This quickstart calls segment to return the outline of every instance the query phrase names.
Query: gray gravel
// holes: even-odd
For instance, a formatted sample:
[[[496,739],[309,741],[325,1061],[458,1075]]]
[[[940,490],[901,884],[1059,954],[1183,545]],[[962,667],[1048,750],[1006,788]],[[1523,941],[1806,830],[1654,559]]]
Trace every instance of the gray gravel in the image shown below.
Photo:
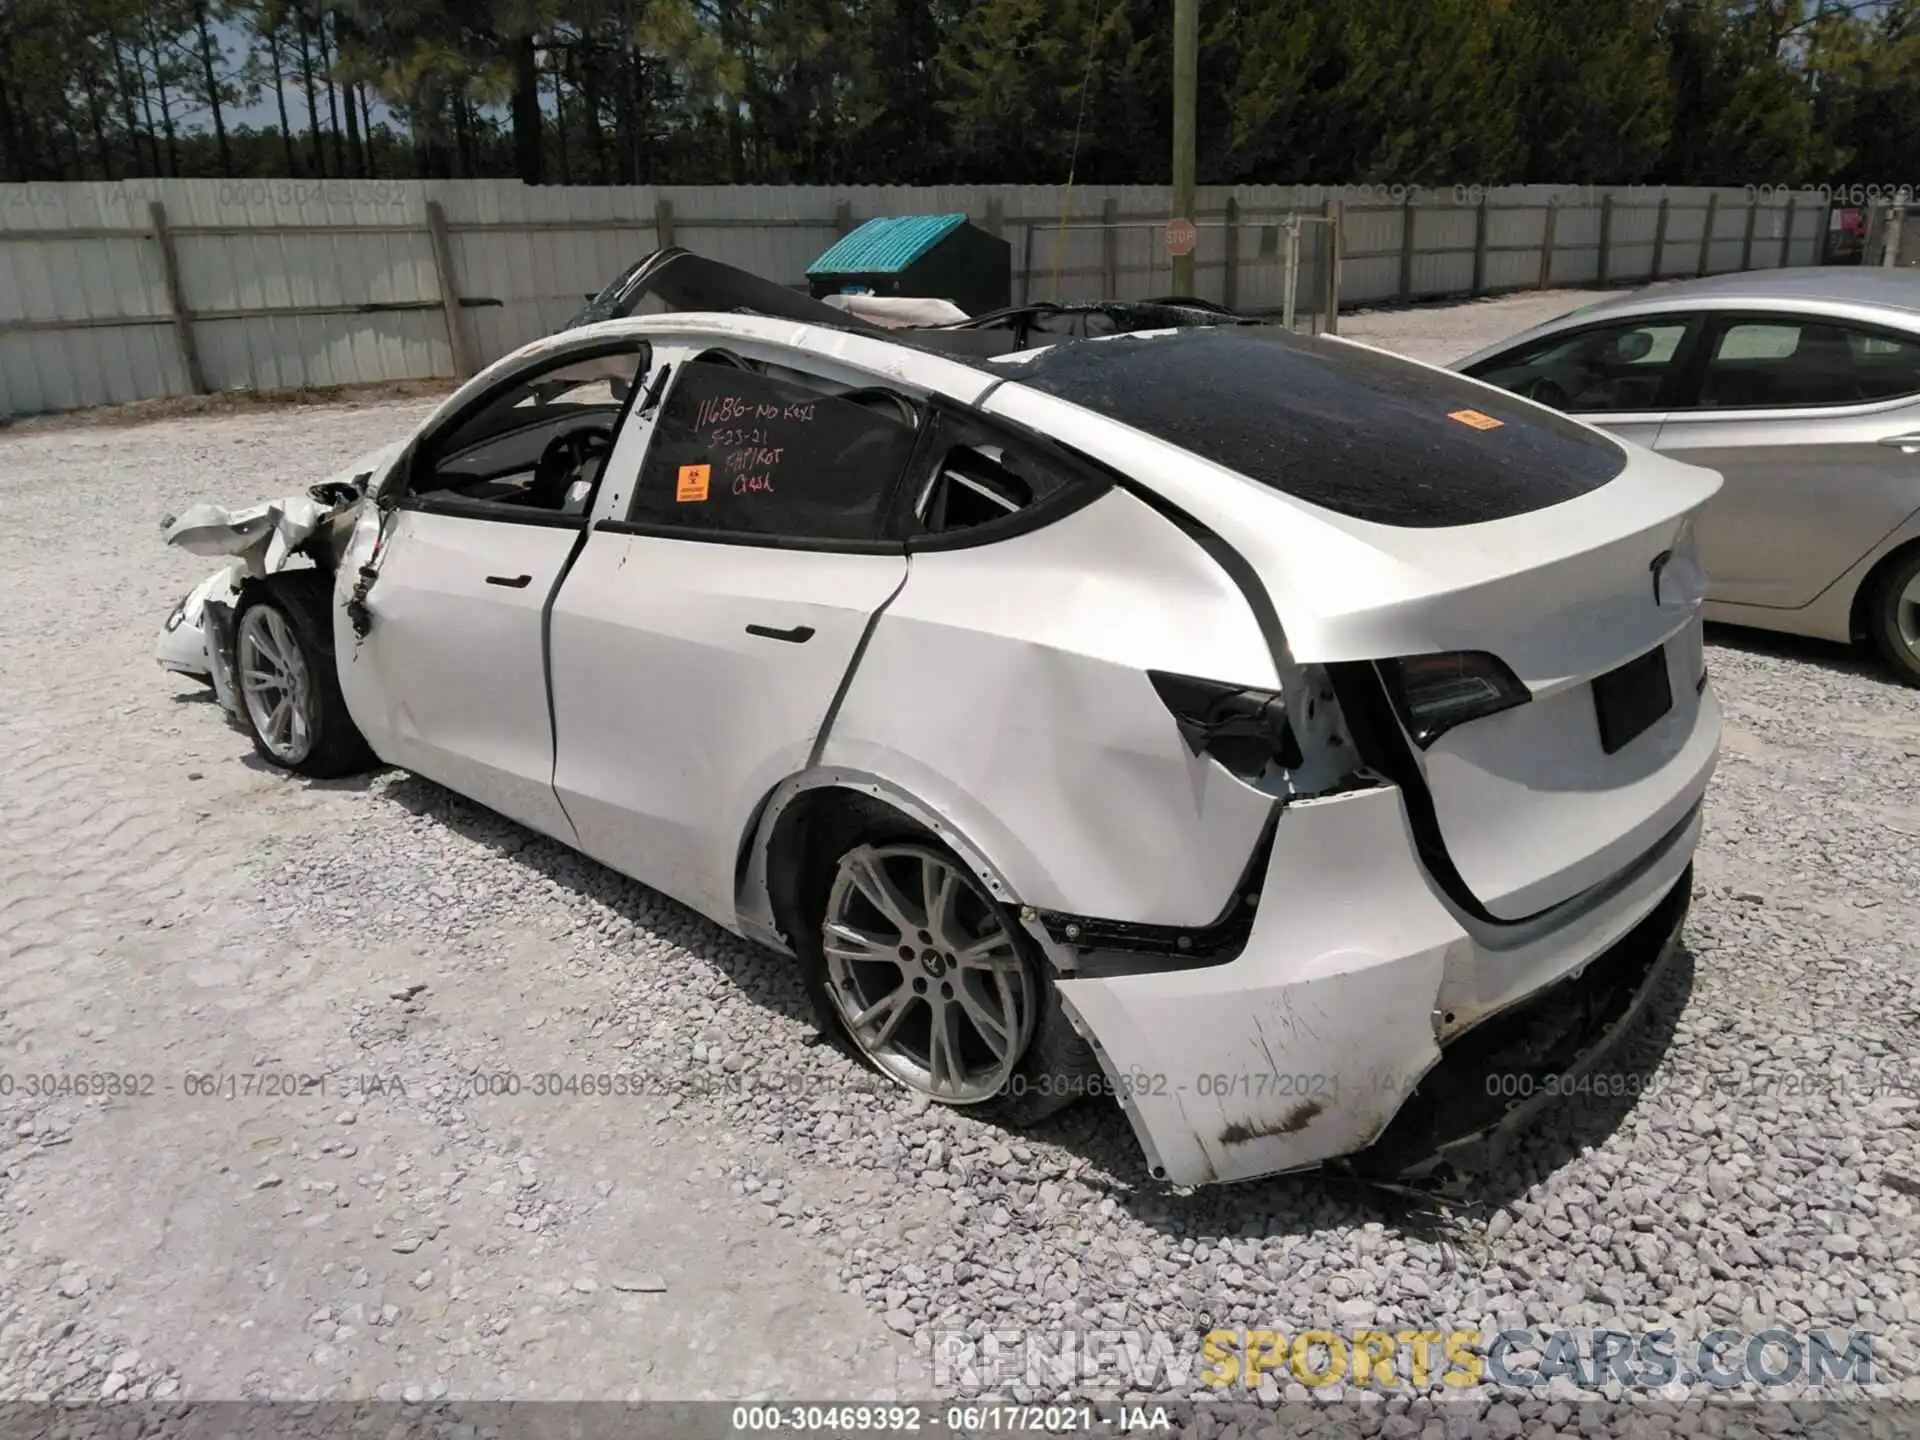
[[[0,1071],[153,1074],[156,1093],[130,1098],[0,1096],[0,1398],[557,1397],[926,1395],[934,1331],[1159,1330],[1187,1347],[1206,1327],[1759,1329],[1822,1326],[1869,1331],[1891,1392],[1920,1400],[1915,900],[1920,701],[1837,648],[1717,634],[1708,659],[1730,726],[1702,849],[1688,954],[1628,1057],[1646,1083],[1638,1100],[1576,1099],[1459,1197],[1416,1201],[1313,1176],[1178,1195],[1151,1184],[1117,1110],[1086,1104],[1025,1137],[900,1097],[815,1040],[791,964],[429,783],[400,774],[315,786],[265,772],[210,706],[147,659],[155,623],[201,565],[160,548],[153,521],[196,497],[277,494],[401,429],[419,405],[28,434],[0,441],[0,679],[10,690],[0,740]],[[1621,1397],[1561,1384],[1484,1412],[1492,1434],[1602,1433],[1620,1418],[1574,1404]],[[1529,298],[1464,308],[1454,351],[1541,317]],[[1365,1411],[1367,1430],[1415,1436],[1429,1420],[1399,1400]],[[746,1334],[764,1365],[717,1371],[710,1359]],[[1445,311],[1400,317],[1431,350]]]

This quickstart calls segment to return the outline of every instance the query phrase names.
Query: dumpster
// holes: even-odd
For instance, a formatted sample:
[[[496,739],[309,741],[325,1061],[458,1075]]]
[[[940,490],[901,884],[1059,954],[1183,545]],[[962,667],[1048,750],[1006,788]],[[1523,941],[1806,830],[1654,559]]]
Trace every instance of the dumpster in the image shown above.
[[[842,237],[807,269],[810,294],[817,299],[841,293],[867,293],[883,296],[948,299],[972,316],[1010,306],[1012,293],[1011,247],[1005,240],[969,223],[964,213],[875,218]]]

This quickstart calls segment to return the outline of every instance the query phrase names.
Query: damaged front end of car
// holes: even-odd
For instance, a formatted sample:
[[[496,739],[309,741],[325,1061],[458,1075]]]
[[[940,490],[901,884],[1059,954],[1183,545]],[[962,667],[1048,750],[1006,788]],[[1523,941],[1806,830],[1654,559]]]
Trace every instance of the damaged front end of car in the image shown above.
[[[162,521],[163,542],[197,555],[225,561],[195,586],[168,613],[155,648],[155,659],[166,670],[200,679],[213,688],[217,702],[230,716],[239,714],[240,699],[233,671],[234,623],[246,587],[286,568],[299,556],[321,570],[333,571],[344,553],[365,495],[401,450],[398,444],[372,451],[301,493],[237,509],[204,501]]]

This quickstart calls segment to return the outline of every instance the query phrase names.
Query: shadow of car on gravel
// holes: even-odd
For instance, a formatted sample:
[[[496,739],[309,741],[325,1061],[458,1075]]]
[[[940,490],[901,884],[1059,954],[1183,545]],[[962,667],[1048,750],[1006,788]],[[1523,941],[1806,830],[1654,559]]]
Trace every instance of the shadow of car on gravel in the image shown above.
[[[1333,1168],[1178,1193],[1152,1178],[1120,1106],[1111,1100],[1087,1100],[1023,1132],[1006,1131],[1007,1140],[1051,1146],[1088,1162],[1078,1178],[1120,1205],[1142,1224],[1176,1237],[1260,1238],[1377,1222],[1403,1235],[1457,1243],[1491,1214],[1615,1132],[1626,1119],[1670,1045],[1693,987],[1694,956],[1682,945],[1641,1011],[1601,1066],[1607,1085],[1565,1097],[1514,1136],[1495,1165],[1480,1171],[1455,1175],[1437,1188],[1388,1187]],[[416,815],[428,816],[482,847],[577,896],[598,903],[639,930],[678,932],[687,948],[714,964],[755,1008],[812,1027],[815,1017],[792,959],[732,935],[678,902],[423,778],[401,772],[376,794]],[[852,1077],[858,1062],[841,1057]]]
[[[352,775],[325,779],[299,776],[270,764],[254,753],[248,752],[239,757],[240,763],[250,769],[280,781],[296,785],[302,789],[325,792],[363,793],[370,790],[375,780],[385,772],[384,768]]]

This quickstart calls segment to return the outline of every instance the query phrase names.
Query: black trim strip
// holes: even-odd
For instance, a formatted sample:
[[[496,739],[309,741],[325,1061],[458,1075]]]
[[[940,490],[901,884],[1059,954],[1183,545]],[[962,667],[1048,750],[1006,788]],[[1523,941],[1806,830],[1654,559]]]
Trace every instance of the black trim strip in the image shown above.
[[[583,514],[569,515],[551,511],[534,510],[482,501],[436,498],[431,494],[424,496],[406,494],[393,499],[393,508],[452,517],[552,528],[575,528],[585,531],[588,517]]]
[[[1269,815],[1240,878],[1219,917],[1203,926],[1176,926],[1117,921],[1051,911],[1038,911],[1038,918],[1051,940],[1087,951],[1117,952],[1110,956],[1084,955],[1075,976],[1082,977],[1207,968],[1230,963],[1241,956],[1252,930],[1282,810],[1277,804]],[[1123,957],[1135,956],[1161,963],[1132,963]]]
[[[563,561],[542,605],[540,623],[542,671],[549,722],[551,754],[549,789],[578,842],[579,832],[557,788],[558,748],[557,713],[554,692],[551,633],[553,612],[558,596],[588,541],[591,531],[583,525]]]
[[[819,765],[829,736],[880,620],[905,588],[911,573],[910,560],[904,567],[898,584],[868,618],[818,729],[807,762],[809,770]]]
[[[818,539],[746,532],[706,531],[608,518],[595,522],[591,529],[600,532],[700,543],[747,546],[787,550],[856,554],[905,555],[905,542],[894,540]]]
[[[1325,667],[1355,744],[1362,758],[1400,789],[1420,858],[1435,881],[1455,904],[1478,922],[1501,926],[1521,923],[1525,920],[1504,921],[1488,912],[1464,881],[1446,848],[1433,801],[1415,754],[1394,709],[1386,685],[1372,661],[1330,663]]]
[[[1138,482],[1116,474],[1116,484],[1168,520],[1203,548],[1242,592],[1270,649],[1278,674],[1294,661],[1277,611],[1265,586],[1254,567],[1239,552],[1197,518]]]
[[[1110,493],[1111,485],[1092,480],[1070,485],[1046,500],[1029,506],[1000,519],[961,529],[909,537],[905,542],[908,553],[935,553],[975,548],[1028,533],[1046,527],[1088,506]]]

